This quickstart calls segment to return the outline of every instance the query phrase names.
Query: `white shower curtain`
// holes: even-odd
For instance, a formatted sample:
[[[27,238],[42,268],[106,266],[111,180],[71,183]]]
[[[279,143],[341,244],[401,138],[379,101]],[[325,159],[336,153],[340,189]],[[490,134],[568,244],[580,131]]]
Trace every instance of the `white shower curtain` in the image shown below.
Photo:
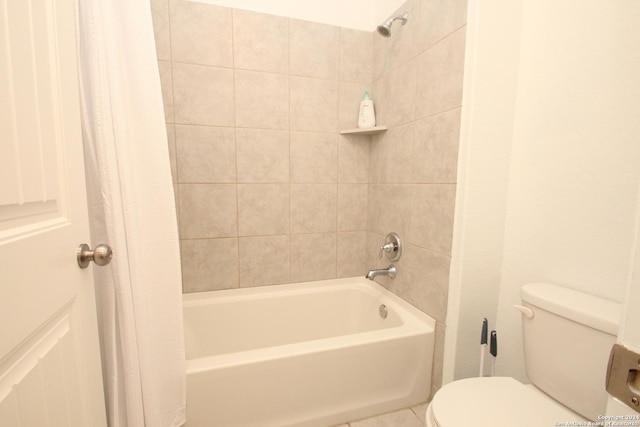
[[[182,318],[179,246],[161,91],[153,33],[149,0],[79,0],[79,37],[81,96],[92,244],[108,243],[115,253],[110,266],[94,269],[102,354],[107,416],[110,427],[177,427],[185,422],[185,363]]]

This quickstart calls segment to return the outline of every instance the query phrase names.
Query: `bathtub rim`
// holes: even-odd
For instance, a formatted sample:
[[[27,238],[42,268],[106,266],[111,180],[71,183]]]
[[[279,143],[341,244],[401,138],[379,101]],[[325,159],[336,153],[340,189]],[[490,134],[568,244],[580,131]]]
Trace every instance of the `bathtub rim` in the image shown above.
[[[257,361],[265,361],[297,356],[322,351],[333,351],[337,349],[409,337],[424,334],[435,334],[436,320],[377,283],[361,277],[343,278],[246,288],[239,288],[183,294],[183,307],[207,305],[212,303],[217,304],[253,298],[275,298],[285,295],[296,295],[314,292],[329,292],[333,290],[349,288],[365,292],[379,299],[391,309],[396,311],[401,320],[401,325],[393,327],[292,343],[216,355],[207,356],[186,360],[186,373],[191,374],[216,369],[253,363]]]

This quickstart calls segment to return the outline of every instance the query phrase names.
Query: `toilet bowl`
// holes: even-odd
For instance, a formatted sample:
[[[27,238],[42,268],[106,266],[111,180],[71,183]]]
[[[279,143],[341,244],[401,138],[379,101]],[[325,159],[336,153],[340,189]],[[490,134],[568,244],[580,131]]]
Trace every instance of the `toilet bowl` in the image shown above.
[[[568,425],[588,425],[589,421],[598,421],[598,416],[605,413],[607,397],[604,385],[609,352],[616,339],[621,309],[620,304],[570,289],[546,283],[534,283],[523,286],[521,293],[523,313],[522,325],[526,373],[532,384],[524,384],[510,377],[492,377],[470,378],[454,381],[444,386],[436,393],[425,414],[427,427],[465,427],[469,426],[488,427],[534,427]]]
[[[504,427],[508,426],[531,427],[553,426],[560,422],[586,422],[587,420],[549,397],[531,385],[525,385],[509,377],[487,377],[483,378],[471,378],[452,382],[438,391],[427,408],[426,415],[426,427],[456,427],[460,426],[493,427]]]

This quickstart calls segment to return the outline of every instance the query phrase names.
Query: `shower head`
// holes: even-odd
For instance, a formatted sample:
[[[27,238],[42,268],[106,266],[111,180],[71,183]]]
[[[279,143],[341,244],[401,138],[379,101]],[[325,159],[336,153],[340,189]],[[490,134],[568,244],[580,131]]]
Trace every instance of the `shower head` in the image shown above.
[[[405,25],[408,19],[408,12],[406,12],[402,15],[398,15],[388,19],[377,27],[377,31],[381,36],[386,37],[390,37],[391,33],[391,26],[395,20],[401,20],[403,25]]]

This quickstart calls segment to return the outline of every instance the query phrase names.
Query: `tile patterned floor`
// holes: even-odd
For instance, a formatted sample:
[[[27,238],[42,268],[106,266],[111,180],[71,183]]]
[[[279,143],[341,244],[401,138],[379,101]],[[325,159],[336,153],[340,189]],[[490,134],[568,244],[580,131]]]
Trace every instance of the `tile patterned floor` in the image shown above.
[[[351,422],[347,424],[343,424],[334,427],[425,427],[425,415],[427,404],[425,403],[411,408],[385,414],[362,420]]]

